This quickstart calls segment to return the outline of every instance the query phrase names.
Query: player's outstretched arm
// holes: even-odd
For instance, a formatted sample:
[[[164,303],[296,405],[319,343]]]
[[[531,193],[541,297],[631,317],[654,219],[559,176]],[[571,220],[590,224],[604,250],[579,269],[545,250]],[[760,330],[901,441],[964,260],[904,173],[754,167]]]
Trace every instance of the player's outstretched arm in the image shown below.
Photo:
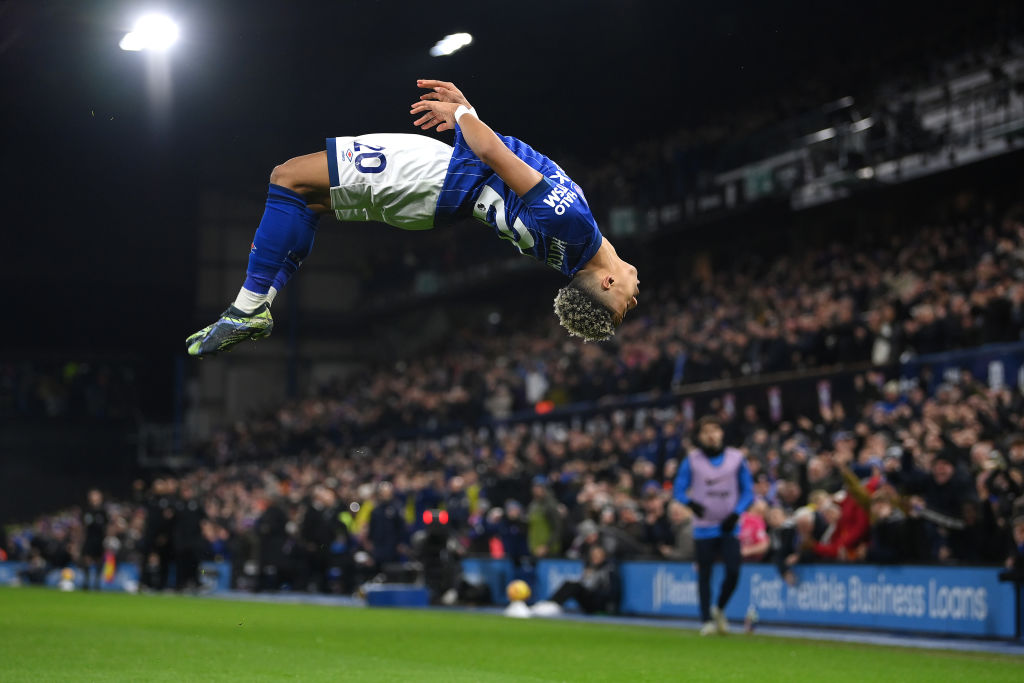
[[[453,129],[458,125],[461,129],[464,140],[473,152],[488,166],[520,197],[524,196],[542,180],[543,176],[514,154],[489,127],[478,118],[475,112],[468,107],[460,91],[452,86],[453,92],[445,88],[445,97],[455,98],[452,92],[457,93],[462,102],[446,101],[439,99],[422,99],[411,106],[411,114],[420,116],[413,123],[425,130],[436,127],[438,132]],[[433,81],[420,81],[420,83],[430,83]]]

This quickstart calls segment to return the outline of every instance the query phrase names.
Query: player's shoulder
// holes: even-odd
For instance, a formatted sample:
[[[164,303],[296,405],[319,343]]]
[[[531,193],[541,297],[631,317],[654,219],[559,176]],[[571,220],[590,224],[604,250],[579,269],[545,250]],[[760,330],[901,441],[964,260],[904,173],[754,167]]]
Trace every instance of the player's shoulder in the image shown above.
[[[553,220],[564,219],[579,221],[596,227],[596,223],[580,187],[559,169],[549,170],[535,186],[523,198],[524,203],[540,218]]]

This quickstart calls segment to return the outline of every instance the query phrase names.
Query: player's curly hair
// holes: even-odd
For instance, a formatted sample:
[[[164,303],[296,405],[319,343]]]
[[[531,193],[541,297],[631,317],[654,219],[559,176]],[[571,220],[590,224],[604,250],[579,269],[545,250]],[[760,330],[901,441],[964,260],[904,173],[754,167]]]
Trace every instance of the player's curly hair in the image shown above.
[[[612,311],[599,300],[594,283],[583,277],[576,275],[570,283],[558,291],[554,300],[554,310],[561,324],[571,335],[580,337],[587,341],[604,341],[612,337],[621,320],[616,320]]]

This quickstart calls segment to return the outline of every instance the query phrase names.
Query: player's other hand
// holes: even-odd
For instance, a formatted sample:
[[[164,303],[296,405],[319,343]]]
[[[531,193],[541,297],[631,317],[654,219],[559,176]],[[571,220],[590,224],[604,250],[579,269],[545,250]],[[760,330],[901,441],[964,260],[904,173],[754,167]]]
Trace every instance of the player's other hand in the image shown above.
[[[420,115],[413,123],[425,131],[435,127],[438,132],[455,129],[456,123],[454,113],[461,103],[422,100],[411,105],[410,114]]]
[[[430,91],[420,95],[420,100],[434,100],[442,102],[450,102],[472,108],[472,106],[462,93],[453,83],[438,80],[420,79],[417,82],[417,86]]]

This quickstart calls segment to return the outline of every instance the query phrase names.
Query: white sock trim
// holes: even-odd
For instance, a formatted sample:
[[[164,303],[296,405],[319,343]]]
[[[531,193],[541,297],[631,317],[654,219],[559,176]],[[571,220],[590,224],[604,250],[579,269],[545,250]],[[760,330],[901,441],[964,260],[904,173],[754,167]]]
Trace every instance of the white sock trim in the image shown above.
[[[252,313],[269,298],[267,294],[259,294],[246,289],[243,286],[240,290],[235,300],[232,305],[243,312],[248,313]]]

